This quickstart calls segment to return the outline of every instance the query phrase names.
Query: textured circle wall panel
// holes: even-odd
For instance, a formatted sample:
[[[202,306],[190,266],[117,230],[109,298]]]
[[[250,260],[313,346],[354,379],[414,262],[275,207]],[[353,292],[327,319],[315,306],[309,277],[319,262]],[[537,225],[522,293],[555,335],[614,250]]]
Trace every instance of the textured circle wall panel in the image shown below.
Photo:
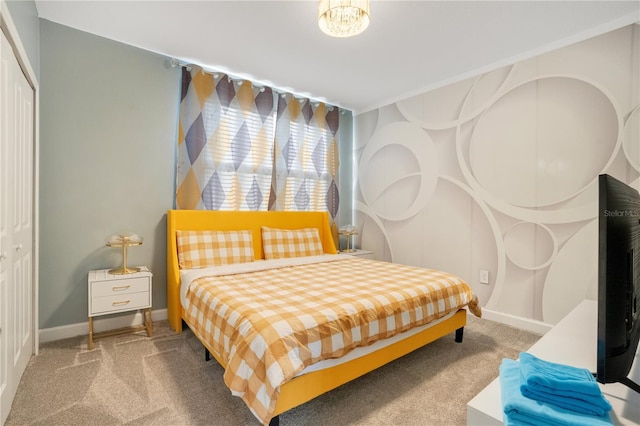
[[[615,107],[602,91],[585,81],[566,77],[546,77],[520,85],[506,93],[486,110],[476,123],[469,148],[470,167],[478,183],[493,196],[515,206],[526,207],[546,206],[567,200],[583,190],[605,167],[615,151],[618,141],[619,122]]]
[[[386,218],[400,217],[417,199],[421,184],[419,164],[413,153],[403,146],[398,144],[391,144],[376,152],[371,158],[363,177],[363,181],[368,183],[365,187],[368,192],[364,197],[371,203],[370,207],[379,214],[383,211]],[[402,165],[402,167],[392,167],[388,165]]]
[[[545,281],[542,297],[542,307],[543,321],[550,324],[555,324],[563,318],[585,298],[595,300],[597,296],[598,248],[597,242],[598,220],[596,219],[588,223],[564,243],[558,254],[549,268]]]
[[[429,260],[430,266],[455,272],[468,280],[481,300],[481,304],[489,309],[495,309],[505,286],[506,259],[504,245],[500,232],[499,225],[493,213],[483,200],[477,198],[468,186],[455,178],[442,175],[431,204],[425,210],[425,219],[422,232],[424,240],[423,250],[433,250],[431,256],[426,256]],[[477,285],[477,273],[478,269],[486,269],[491,271],[490,285]],[[465,260],[465,254],[470,257]]]
[[[628,161],[636,170],[640,172],[640,105],[635,107],[628,117],[624,127],[623,138],[623,148]]]
[[[464,178],[475,198],[480,199],[497,211],[519,221],[550,224],[556,224],[573,223],[593,219],[597,209],[597,198],[589,195],[589,188],[597,189],[597,175],[593,176],[592,182],[577,196],[568,201],[560,208],[553,206],[546,208],[533,208],[516,206],[490,192],[477,182],[469,166],[468,152],[473,129],[469,130],[468,126],[463,125],[456,127],[456,155],[460,169]],[[586,196],[586,200],[573,206],[571,202]],[[612,162],[615,156],[611,157],[608,164]]]
[[[554,236],[549,228],[543,225],[529,222],[518,222],[506,231],[504,238],[505,252],[510,261],[515,265],[526,270],[534,270],[543,268],[549,265],[553,260],[557,252],[557,243]]]
[[[360,201],[355,201],[354,208],[356,223],[356,227],[363,231],[355,238],[360,240],[360,246],[369,250],[373,250],[377,258],[383,260],[393,262],[395,259],[393,248],[389,244],[389,236],[387,230],[381,221],[369,207]]]
[[[362,152],[358,169],[358,180],[364,201],[381,219],[398,221],[413,217],[428,202],[436,187],[439,172],[437,151],[429,135],[418,126],[405,122],[394,122],[381,127],[376,130]]]
[[[481,113],[493,100],[507,80],[513,67],[508,66],[472,79],[468,79],[397,102],[397,107],[406,119],[426,129],[448,129],[472,119]]]
[[[354,144],[353,149],[356,150],[362,149],[366,144],[375,131],[379,121],[380,110],[374,110],[354,117]]]

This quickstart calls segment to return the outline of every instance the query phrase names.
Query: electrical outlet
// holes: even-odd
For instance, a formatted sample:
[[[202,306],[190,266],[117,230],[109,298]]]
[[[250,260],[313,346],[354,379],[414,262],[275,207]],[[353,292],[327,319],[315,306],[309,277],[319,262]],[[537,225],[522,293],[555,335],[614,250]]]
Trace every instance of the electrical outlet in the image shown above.
[[[489,272],[490,271],[481,269],[479,272],[479,282],[483,284],[489,284]]]

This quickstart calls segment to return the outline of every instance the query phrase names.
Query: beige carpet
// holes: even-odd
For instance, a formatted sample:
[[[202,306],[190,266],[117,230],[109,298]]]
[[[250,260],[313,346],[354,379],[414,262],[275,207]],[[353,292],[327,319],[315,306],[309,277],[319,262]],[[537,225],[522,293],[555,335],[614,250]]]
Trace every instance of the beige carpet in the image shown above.
[[[148,339],[145,334],[116,336],[97,340],[94,351],[88,351],[86,336],[44,344],[38,356],[32,359],[24,374],[6,425],[260,425],[239,398],[231,396],[222,379],[223,369],[213,360],[205,363],[203,347],[188,330],[180,334],[173,333],[166,321],[156,322],[154,336]],[[498,367],[503,357],[517,358],[518,353],[529,348],[540,336],[469,315],[463,343],[455,344],[453,334],[443,338],[352,382],[281,415],[281,425],[462,425],[466,423],[466,403],[498,375]]]

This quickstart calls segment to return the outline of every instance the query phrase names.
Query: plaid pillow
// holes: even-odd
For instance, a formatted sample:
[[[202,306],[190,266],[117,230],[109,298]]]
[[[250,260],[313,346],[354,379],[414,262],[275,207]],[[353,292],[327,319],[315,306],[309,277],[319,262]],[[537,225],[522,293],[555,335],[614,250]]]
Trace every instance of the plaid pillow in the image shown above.
[[[270,228],[262,226],[262,240],[265,259],[272,259],[320,255],[324,253],[318,230],[317,228],[309,228],[293,230]]]
[[[183,269],[190,269],[254,261],[252,230],[226,231],[210,231],[176,230],[179,267]]]

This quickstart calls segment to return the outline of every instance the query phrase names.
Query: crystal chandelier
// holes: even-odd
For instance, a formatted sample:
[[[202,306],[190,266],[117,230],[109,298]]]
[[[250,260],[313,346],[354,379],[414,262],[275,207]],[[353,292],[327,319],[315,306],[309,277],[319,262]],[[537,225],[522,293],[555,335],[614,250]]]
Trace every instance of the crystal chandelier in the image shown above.
[[[369,16],[370,13],[369,0],[319,0],[318,19],[320,29],[325,33],[334,37],[350,37],[361,33],[368,27],[370,19]]]

